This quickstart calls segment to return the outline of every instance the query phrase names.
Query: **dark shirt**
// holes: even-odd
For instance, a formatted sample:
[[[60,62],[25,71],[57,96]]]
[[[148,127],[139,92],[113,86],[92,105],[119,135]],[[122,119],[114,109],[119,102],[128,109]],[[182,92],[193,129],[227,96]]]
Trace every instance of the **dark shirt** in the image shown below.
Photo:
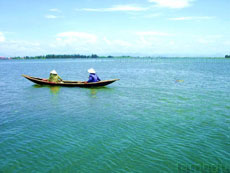
[[[90,79],[86,82],[96,82],[100,81],[100,79],[96,74],[92,73],[90,73],[89,78]]]

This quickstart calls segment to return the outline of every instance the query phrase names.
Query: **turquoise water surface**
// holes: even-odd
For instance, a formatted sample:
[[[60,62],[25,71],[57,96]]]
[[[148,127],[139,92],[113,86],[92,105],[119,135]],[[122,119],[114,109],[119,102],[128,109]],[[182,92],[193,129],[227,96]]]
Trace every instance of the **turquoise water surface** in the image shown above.
[[[210,58],[128,58],[123,59],[71,59],[49,60],[16,60],[0,61],[0,172],[178,172],[210,170],[223,171],[230,171],[230,59]],[[105,79],[119,78],[120,80],[106,87],[98,88],[52,87],[36,85],[20,76],[24,74],[44,78],[48,77],[51,70],[55,69],[64,80],[87,80],[87,69],[94,67],[100,78]]]

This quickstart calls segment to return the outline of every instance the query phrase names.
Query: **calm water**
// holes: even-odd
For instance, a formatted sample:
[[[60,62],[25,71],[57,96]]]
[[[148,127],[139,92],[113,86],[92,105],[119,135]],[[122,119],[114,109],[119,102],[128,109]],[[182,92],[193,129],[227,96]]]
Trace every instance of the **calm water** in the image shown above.
[[[187,168],[198,169],[221,169],[230,170],[230,59],[187,58],[163,59],[137,59],[102,59],[34,60],[0,61],[0,172],[144,172],[176,172]],[[55,69],[64,80],[87,80],[87,68],[95,68],[101,79],[119,78],[120,80],[106,87],[94,89],[59,87],[46,87],[36,85],[20,76],[22,74],[47,78],[51,70]]]

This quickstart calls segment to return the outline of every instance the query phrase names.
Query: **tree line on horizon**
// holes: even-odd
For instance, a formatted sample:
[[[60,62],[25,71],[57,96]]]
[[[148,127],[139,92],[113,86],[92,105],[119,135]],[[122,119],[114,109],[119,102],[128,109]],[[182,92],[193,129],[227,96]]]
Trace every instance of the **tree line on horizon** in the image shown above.
[[[27,56],[19,57],[21,56],[13,57],[11,58],[14,59],[54,59],[69,58],[98,58],[99,56],[95,54],[89,55],[83,55],[77,54],[69,55],[65,54],[61,55],[50,54],[48,55],[31,56]],[[106,57],[112,58],[112,56],[108,56]]]
[[[64,54],[60,55],[53,54],[49,54],[47,55],[31,56],[22,56],[12,57],[9,59],[60,59],[65,58],[63,59],[68,58],[72,59],[79,58],[112,58],[117,57],[128,58],[131,56],[110,56],[112,55],[106,56],[99,56],[95,54],[89,55],[71,54],[73,55]]]
[[[61,55],[53,54],[49,54],[47,55],[31,56],[23,56],[7,57],[0,57],[0,60],[14,59],[18,60],[16,59],[66,59],[70,58],[68,59],[86,58],[116,58],[114,57],[119,58],[119,57],[122,58],[129,58],[132,56],[110,56],[112,55],[104,56],[99,56],[96,54],[88,55],[72,54],[68,55],[70,54],[59,54]]]

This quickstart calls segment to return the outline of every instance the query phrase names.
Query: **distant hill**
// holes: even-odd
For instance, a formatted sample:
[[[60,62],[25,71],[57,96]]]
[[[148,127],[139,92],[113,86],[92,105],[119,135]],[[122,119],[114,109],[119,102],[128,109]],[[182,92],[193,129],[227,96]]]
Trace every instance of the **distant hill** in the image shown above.
[[[230,58],[230,55],[225,55],[225,58]]]

